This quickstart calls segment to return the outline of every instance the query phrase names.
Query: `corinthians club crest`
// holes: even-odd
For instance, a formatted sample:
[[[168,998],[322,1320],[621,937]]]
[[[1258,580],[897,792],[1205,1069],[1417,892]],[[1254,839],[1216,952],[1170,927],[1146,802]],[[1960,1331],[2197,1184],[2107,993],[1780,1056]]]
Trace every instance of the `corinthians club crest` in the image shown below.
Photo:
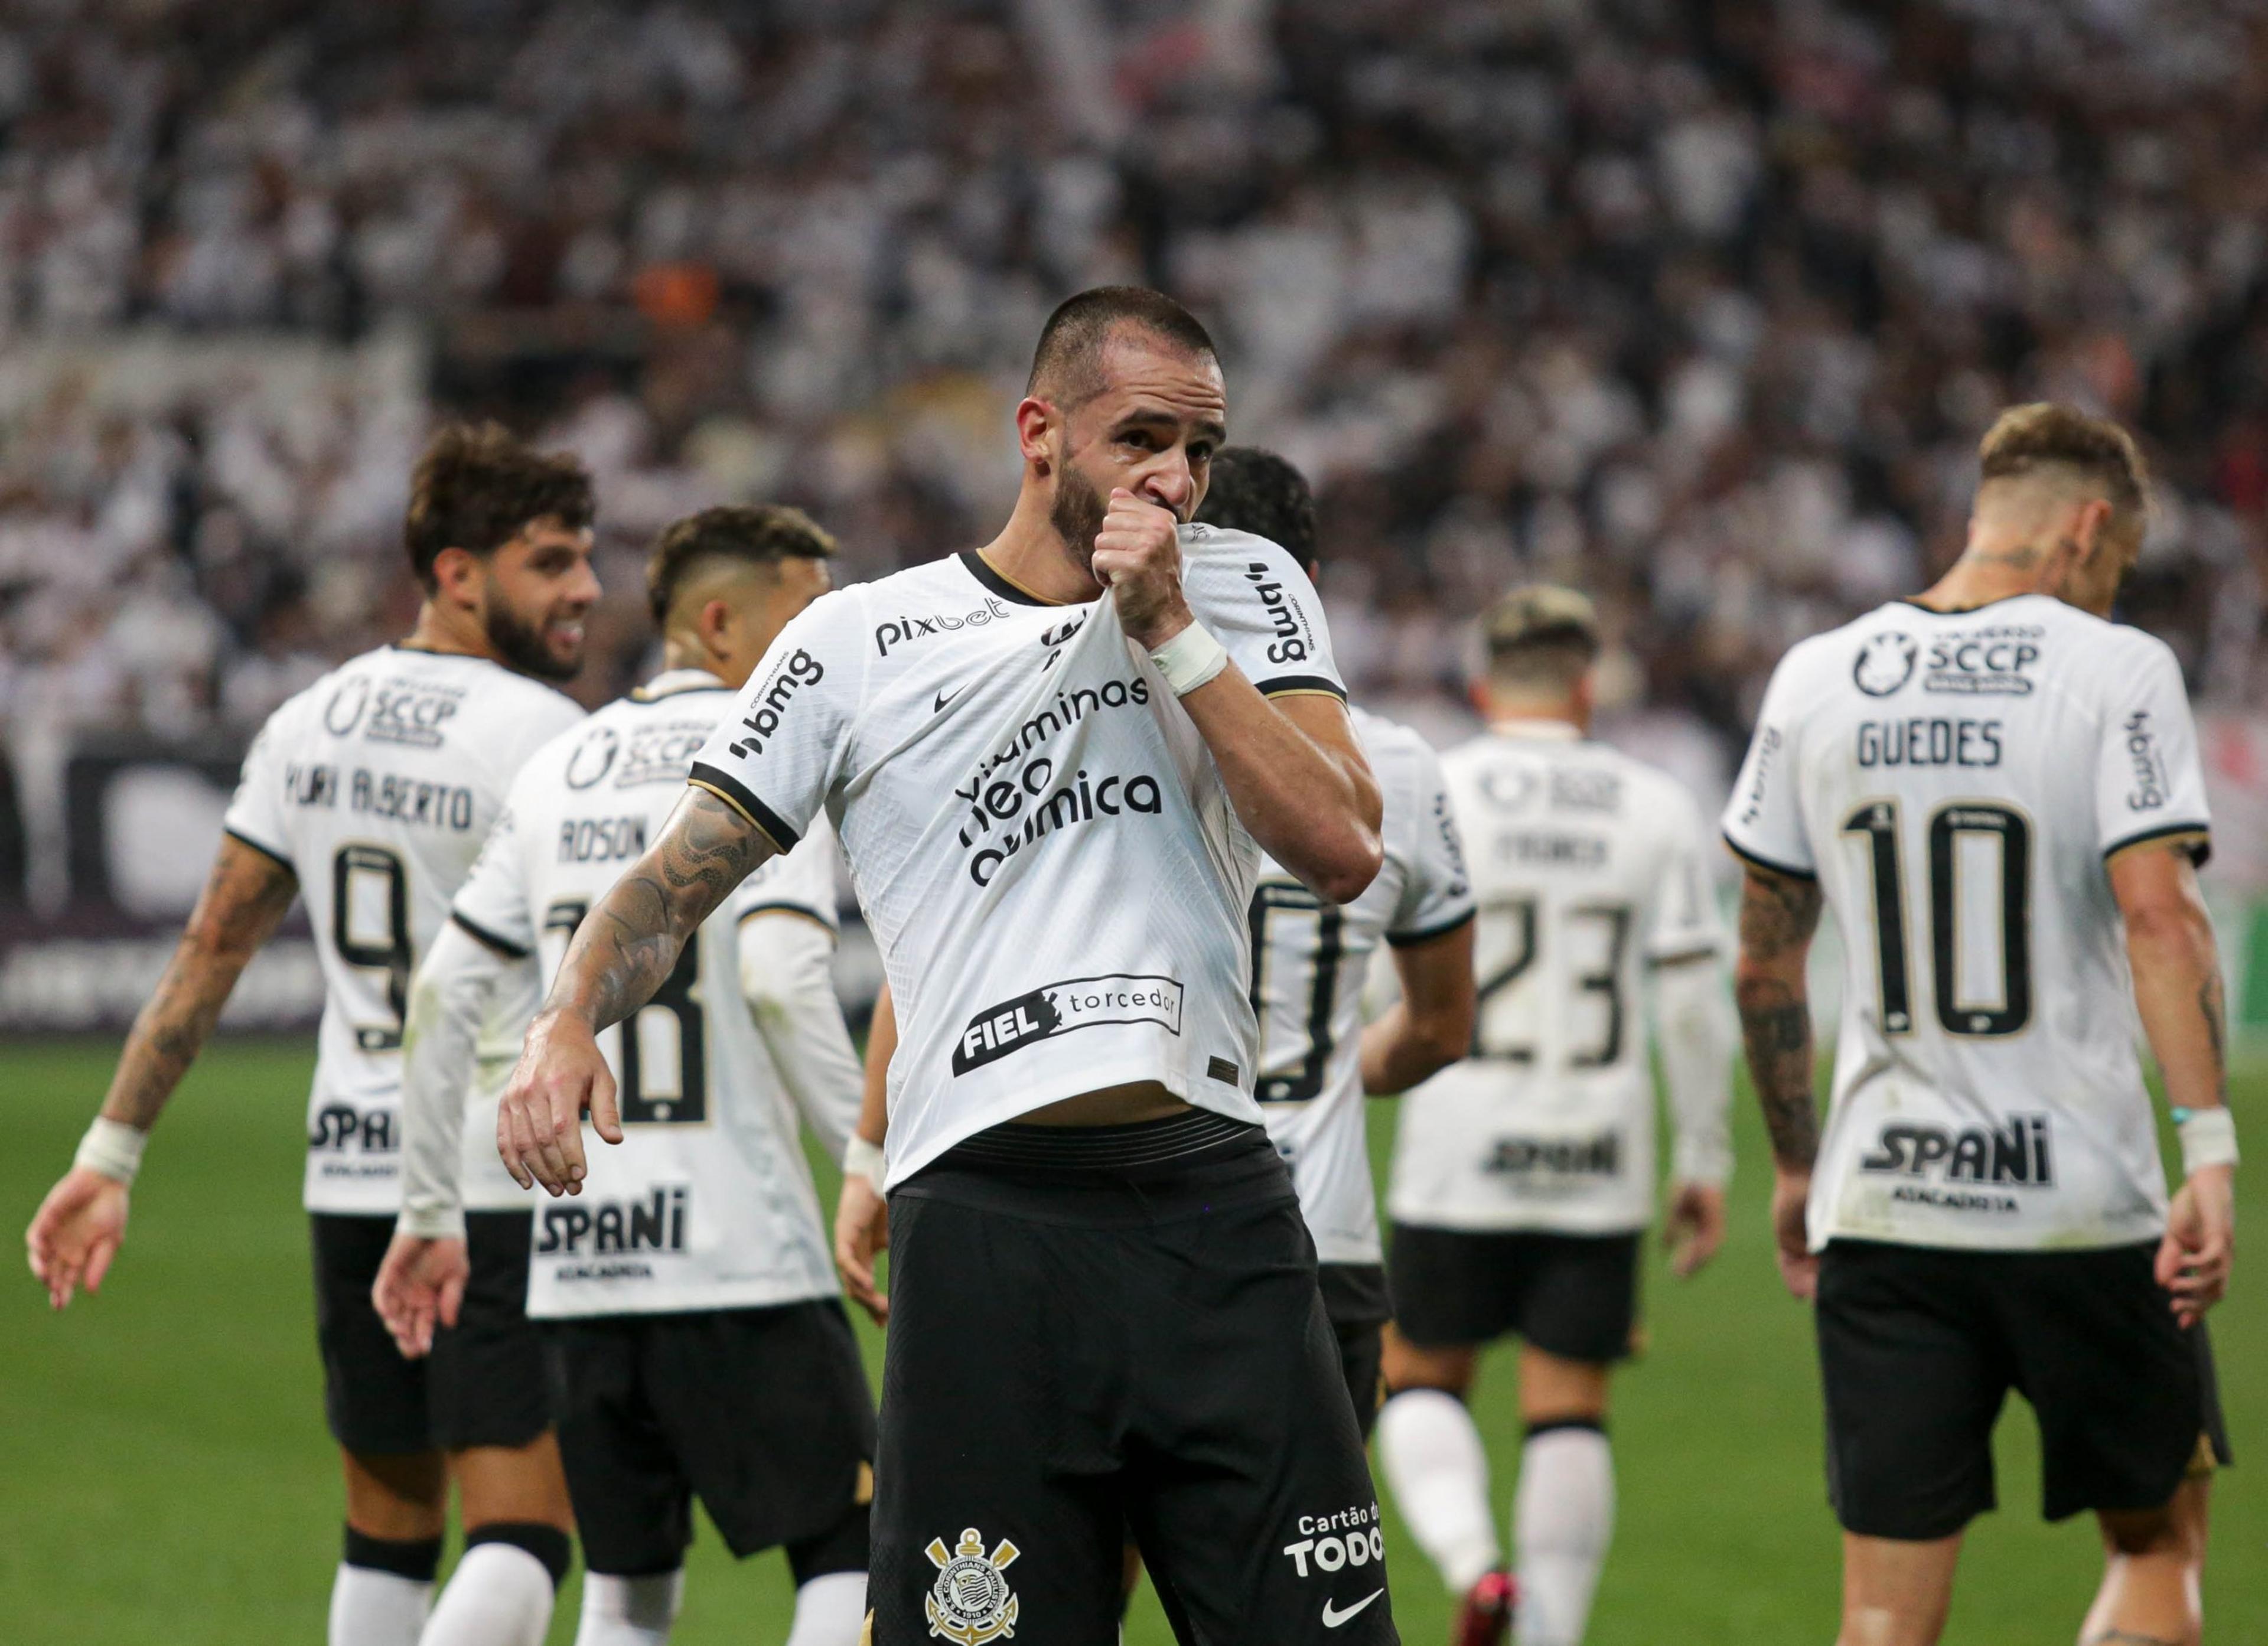
[[[1020,1604],[1002,1575],[1021,1553],[1013,1543],[1005,1539],[987,1555],[980,1532],[973,1526],[962,1532],[957,1547],[949,1551],[942,1539],[932,1539],[924,1551],[939,1573],[924,1603],[931,1634],[965,1646],[977,1646],[1001,1637],[1012,1637]]]
[[[1899,691],[1913,675],[1918,654],[1918,644],[1911,636],[1896,631],[1883,631],[1867,639],[1853,665],[1853,680],[1859,689],[1871,696],[1888,696]]]

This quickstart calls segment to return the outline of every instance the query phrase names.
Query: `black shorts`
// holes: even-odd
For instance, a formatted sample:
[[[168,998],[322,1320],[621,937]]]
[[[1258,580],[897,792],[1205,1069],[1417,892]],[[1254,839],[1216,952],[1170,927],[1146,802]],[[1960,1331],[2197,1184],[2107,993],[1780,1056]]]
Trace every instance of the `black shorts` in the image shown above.
[[[470,1275],[457,1327],[438,1329],[429,1360],[404,1360],[371,1303],[371,1289],[395,1229],[393,1216],[310,1214],[319,1349],[324,1370],[326,1415],[331,1431],[342,1447],[357,1454],[382,1455],[480,1446],[524,1447],[551,1425],[552,1385],[543,1339],[526,1319],[525,1305],[532,1213],[476,1210],[467,1215]]]
[[[621,1576],[674,1570],[692,1540],[691,1503],[696,1495],[736,1557],[785,1544],[799,1583],[828,1572],[866,1569],[866,1505],[872,1495],[874,1422],[872,1395],[850,1326],[836,1298],[763,1307],[550,1321],[565,1390],[558,1431],[562,1455],[588,1569]]]
[[[875,1646],[924,1646],[934,1638],[990,1639],[1003,1623],[1045,1646],[1116,1646],[1126,1534],[1132,1532],[1178,1639],[1263,1646],[1395,1642],[1376,1496],[1315,1277],[1314,1254],[1287,1172],[1262,1128],[1197,1113],[1139,1127],[998,1127],[956,1148],[891,1195],[892,1280],[870,1597]]]
[[[1996,1503],[1991,1434],[2007,1392],[2014,1388],[2031,1403],[2041,1431],[2043,1512],[2052,1521],[2084,1510],[2139,1510],[2165,1504],[2205,1446],[2223,1463],[2228,1458],[2205,1328],[2180,1329],[2153,1274],[2155,1243],[2074,1252],[1967,1252],[1837,1238],[1821,1255],[1815,1319],[1825,1396],[1829,1495],[1845,1530],[1858,1534],[1916,1541],[1949,1536]]]
[[[1384,1267],[1376,1264],[1323,1263],[1318,1266],[1319,1289],[1337,1342],[1342,1370],[1363,1437],[1368,1439],[1384,1399],[1382,1327],[1390,1316]]]
[[[1389,1289],[1397,1333],[1423,1348],[1476,1347],[1513,1333],[1543,1351],[1572,1361],[1604,1365],[1631,1356],[1636,1341],[1641,1234],[1580,1235],[1535,1231],[1474,1231],[1396,1223],[1388,1252]]]

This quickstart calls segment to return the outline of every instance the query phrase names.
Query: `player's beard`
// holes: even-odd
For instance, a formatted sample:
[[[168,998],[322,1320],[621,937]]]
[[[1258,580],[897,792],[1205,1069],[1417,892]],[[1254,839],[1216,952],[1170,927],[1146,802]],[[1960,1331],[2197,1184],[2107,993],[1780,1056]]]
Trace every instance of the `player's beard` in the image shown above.
[[[1107,513],[1104,497],[1076,468],[1066,463],[1060,472],[1050,511],[1050,523],[1078,563],[1091,575],[1095,540]]]
[[[489,607],[484,622],[486,636],[500,658],[512,669],[545,680],[571,680],[579,671],[582,660],[579,646],[572,657],[563,660],[545,642],[541,623],[530,625],[500,602]]]

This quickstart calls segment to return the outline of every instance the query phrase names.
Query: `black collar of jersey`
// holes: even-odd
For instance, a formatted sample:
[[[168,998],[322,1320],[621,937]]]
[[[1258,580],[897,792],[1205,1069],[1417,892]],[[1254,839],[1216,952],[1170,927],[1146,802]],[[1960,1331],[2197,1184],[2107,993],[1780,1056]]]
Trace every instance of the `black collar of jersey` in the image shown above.
[[[1923,604],[1918,597],[1897,597],[1892,603],[1904,604],[1933,615],[1949,617],[1971,614],[2009,601],[2039,596],[2051,599],[2056,597],[2042,595],[2041,591],[2022,591],[1970,606],[1950,608],[1930,607]]]
[[[961,551],[959,558],[971,576],[993,593],[1013,603],[1035,606],[1057,606],[1065,604],[1039,596],[1014,583],[990,565],[977,550]]]

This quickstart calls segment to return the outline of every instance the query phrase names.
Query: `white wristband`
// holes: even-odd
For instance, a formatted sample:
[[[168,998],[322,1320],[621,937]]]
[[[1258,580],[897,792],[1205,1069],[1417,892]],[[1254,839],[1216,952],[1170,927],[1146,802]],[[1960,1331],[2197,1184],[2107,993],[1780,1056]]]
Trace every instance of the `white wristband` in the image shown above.
[[[1194,620],[1187,628],[1149,654],[1152,663],[1160,672],[1169,690],[1179,699],[1213,680],[1231,661],[1224,646],[1206,629]]]
[[[2225,1105],[2176,1112],[2177,1132],[2183,1149],[2184,1176],[2192,1175],[2202,1168],[2237,1165],[2238,1153],[2233,1114]]]
[[[878,1194],[883,1193],[886,1177],[886,1157],[883,1147],[870,1142],[854,1133],[846,1145],[843,1165],[845,1177],[857,1175],[865,1177]]]
[[[75,1157],[74,1166],[92,1171],[129,1187],[137,1173],[149,1134],[132,1126],[98,1116],[87,1129]]]

